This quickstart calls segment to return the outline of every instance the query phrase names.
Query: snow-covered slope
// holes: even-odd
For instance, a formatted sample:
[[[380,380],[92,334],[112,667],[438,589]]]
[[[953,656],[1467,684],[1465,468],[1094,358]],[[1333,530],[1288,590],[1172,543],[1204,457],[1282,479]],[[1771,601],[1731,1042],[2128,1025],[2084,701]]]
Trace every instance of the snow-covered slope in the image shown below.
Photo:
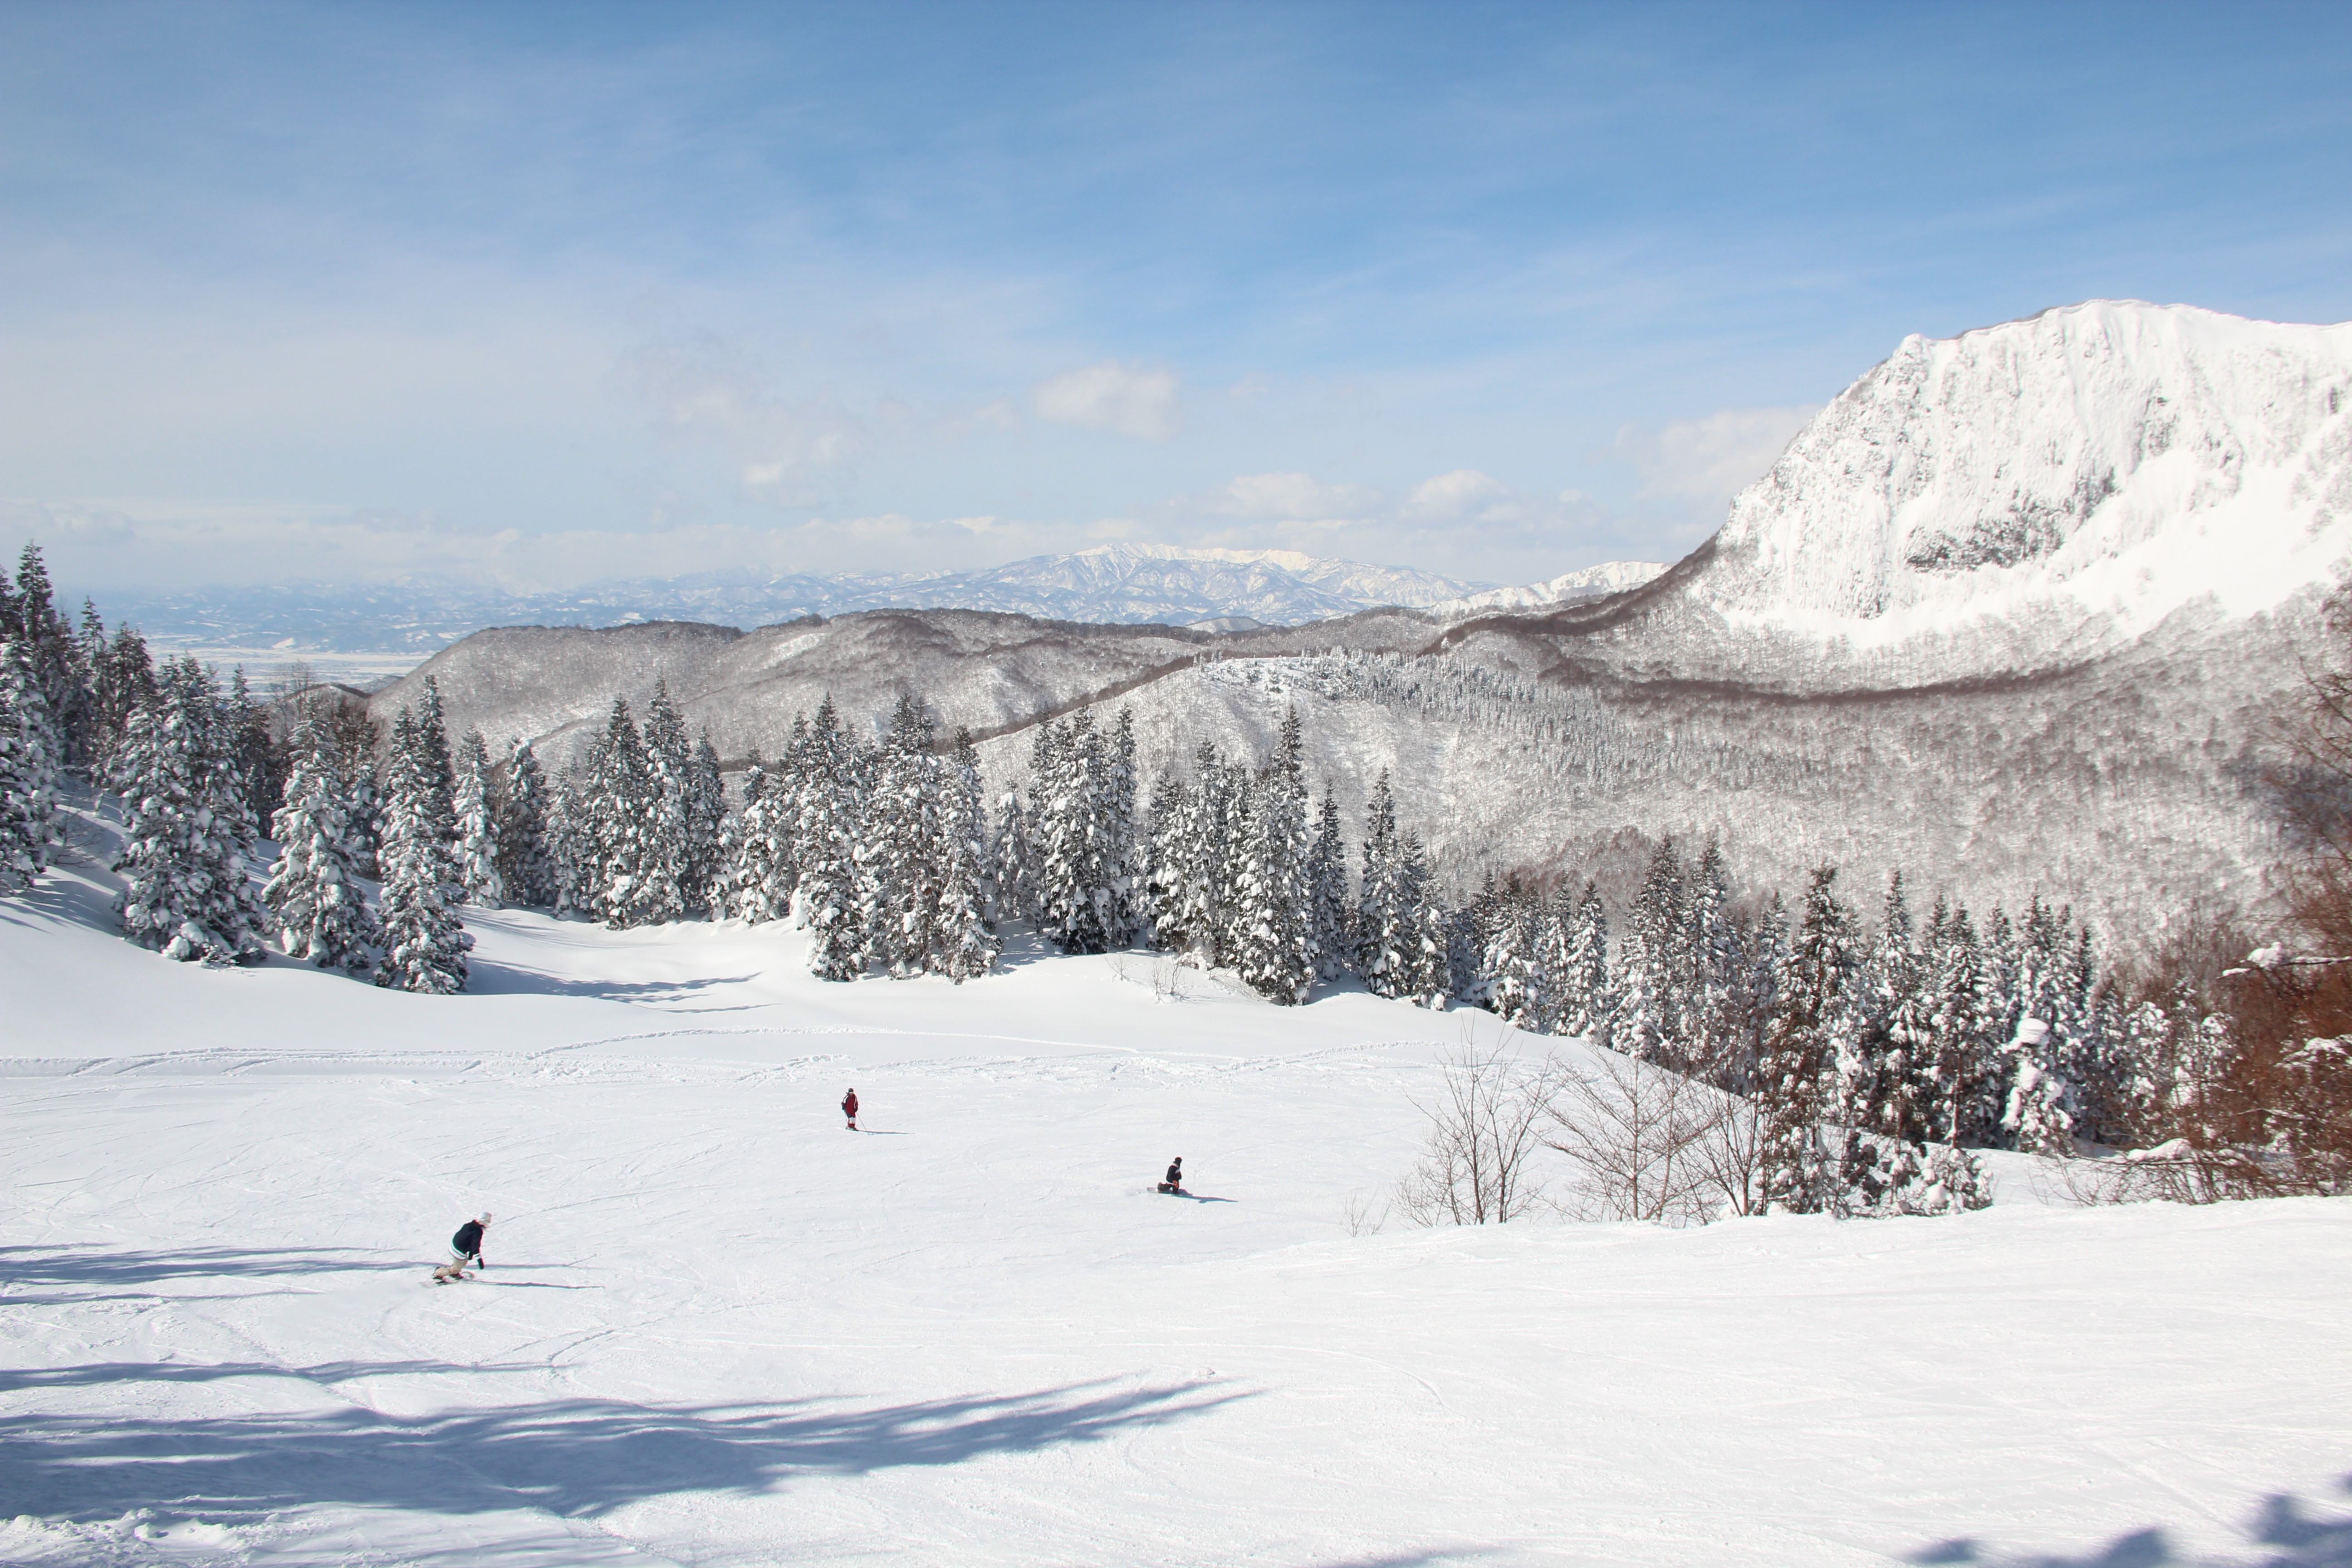
[[[2250,321],[2182,306],[2095,300],[1937,342],[1915,336],[1824,408],[1765,476],[1737,497],[1709,560],[1683,592],[1734,620],[1880,642],[2003,618],[2099,617],[2126,637],[2209,595],[2231,616],[2269,609],[2307,585],[2326,583],[2352,546],[2352,328]]]
[[[1520,586],[1491,589],[1421,606],[1433,616],[1449,621],[1501,610],[1532,610],[1621,593],[1653,581],[1666,569],[1665,563],[1611,562],[1566,574],[1546,582]]]
[[[1277,1009],[1189,972],[1168,1002],[1142,958],[1050,958],[1027,951],[982,981],[815,982],[793,931],[691,923],[620,933],[525,913],[474,913],[478,994],[414,997],[284,963],[226,973],[164,963],[107,930],[108,876],[84,865],[0,909],[0,1561],[88,1568],[888,1563],[1849,1568],[1902,1563],[2337,1568],[2352,1530],[2337,1484],[2352,1441],[2352,1199],[2084,1211],[2045,1207],[2031,1164],[1994,1155],[2000,1202],[1969,1216],[1873,1222],[1781,1217],[1682,1231],[1538,1219],[1497,1228],[1364,1231],[1415,1153],[1435,1058],[1465,1023],[1347,991]],[[458,1221],[488,1209],[488,1273],[447,1289],[425,1282]],[[1197,1200],[1147,1190],[1181,1152]],[[832,1107],[854,1085],[868,1136],[849,1135]]]

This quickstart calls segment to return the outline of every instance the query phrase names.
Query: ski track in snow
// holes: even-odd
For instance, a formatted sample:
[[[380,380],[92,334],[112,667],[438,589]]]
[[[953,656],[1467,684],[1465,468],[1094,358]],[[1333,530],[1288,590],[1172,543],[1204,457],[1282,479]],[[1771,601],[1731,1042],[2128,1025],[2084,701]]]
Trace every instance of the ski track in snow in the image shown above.
[[[0,940],[0,1561],[77,1564],[579,1563],[1840,1564],[1901,1563],[2336,1568],[2351,1560],[2352,1202],[2302,1200],[2203,1210],[2053,1208],[2030,1161],[1994,1159],[2003,1203],[1969,1217],[1859,1224],[1777,1217],[1684,1232],[1551,1223],[1349,1236],[1349,1201],[1378,1205],[1413,1158],[1421,1123],[1407,1097],[1465,1022],[1345,993],[1281,1010],[1212,987],[1169,1005],[1108,959],[1027,960],[975,984],[810,980],[796,932],[727,924],[615,933],[505,911],[474,921],[485,963],[543,990],[416,999],[278,963],[229,975],[166,963],[110,936],[96,881],[26,900]],[[450,1229],[490,1208],[489,1270],[464,1286],[425,1285]],[[1179,1151],[1206,1202],[1172,1202],[1149,1187]],[[855,1081],[870,1134],[846,1134],[833,1103]]]

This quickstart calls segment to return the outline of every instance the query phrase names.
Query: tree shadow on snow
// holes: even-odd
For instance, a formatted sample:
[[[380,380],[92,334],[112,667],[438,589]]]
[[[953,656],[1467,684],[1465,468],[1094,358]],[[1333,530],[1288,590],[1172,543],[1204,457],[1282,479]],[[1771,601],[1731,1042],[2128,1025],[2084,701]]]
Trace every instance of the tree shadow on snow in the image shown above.
[[[327,1413],[169,1419],[122,1414],[0,1416],[0,1493],[16,1511],[89,1521],[114,1518],[133,1508],[172,1508],[225,1524],[321,1501],[458,1516],[533,1507],[567,1518],[592,1518],[649,1498],[692,1490],[754,1494],[803,1475],[854,1476],[898,1467],[954,1465],[996,1454],[1034,1452],[1200,1415],[1246,1396],[1202,1383],[1120,1391],[1098,1381],[1030,1393],[856,1407],[838,1398],[674,1407],[577,1398],[398,1419],[359,1407]],[[198,1369],[135,1368],[164,1378],[194,1376]]]
[[[698,993],[719,987],[744,984],[759,978],[759,971],[740,975],[635,982],[567,978],[493,960],[477,958],[470,960],[467,990],[472,994],[537,994],[582,997],[649,1004],[688,1000]],[[707,1008],[698,1011],[753,1010],[746,1007],[719,1009]]]
[[[243,1248],[207,1247],[164,1251],[102,1247],[100,1244],[64,1244],[53,1246],[0,1247],[0,1283],[120,1287],[194,1278],[256,1278],[410,1269],[426,1266],[411,1261],[392,1262],[339,1248]],[[23,1297],[0,1298],[28,1305]]]
[[[1916,1564],[1968,1564],[1991,1568],[2191,1568],[2212,1560],[2183,1554],[2162,1528],[2148,1528],[2127,1532],[2084,1554],[2011,1553],[1966,1538],[1944,1542],[1908,1555],[1904,1561]],[[2318,1518],[2303,1499],[2283,1492],[2264,1498],[2247,1533],[2248,1545],[2281,1549],[2258,1560],[2232,1556],[2231,1561],[2249,1568],[2352,1568],[2352,1515]],[[2352,1475],[2339,1484],[2352,1493]]]
[[[265,1363],[111,1363],[19,1369],[0,1369],[0,1393],[138,1383],[199,1384],[249,1377],[292,1378],[317,1384],[333,1384],[376,1377],[453,1373],[467,1375],[546,1370],[542,1363],[466,1366],[439,1361],[337,1362],[294,1367]]]

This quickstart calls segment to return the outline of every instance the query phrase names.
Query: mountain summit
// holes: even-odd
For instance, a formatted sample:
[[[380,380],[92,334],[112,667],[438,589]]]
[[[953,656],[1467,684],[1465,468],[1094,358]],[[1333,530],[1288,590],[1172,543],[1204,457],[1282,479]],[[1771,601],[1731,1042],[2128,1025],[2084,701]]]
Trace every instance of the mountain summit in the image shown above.
[[[1821,412],[1765,476],[1737,496],[1704,567],[1689,575],[1685,593],[1735,622],[1832,633],[1862,645],[2042,611],[2102,620],[2128,635],[2210,594],[2229,616],[2267,609],[2330,574],[2352,549],[2352,325],[2296,325],[2243,320],[2189,307],[2095,300],[1939,341],[1914,335]]]

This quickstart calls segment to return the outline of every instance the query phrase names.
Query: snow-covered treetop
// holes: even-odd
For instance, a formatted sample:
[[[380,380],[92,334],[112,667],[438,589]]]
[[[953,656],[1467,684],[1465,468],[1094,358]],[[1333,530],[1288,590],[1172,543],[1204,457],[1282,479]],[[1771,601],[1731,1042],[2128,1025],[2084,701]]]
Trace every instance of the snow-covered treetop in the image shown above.
[[[1914,335],[1833,401],[1794,439],[1770,471],[1736,497],[1711,560],[1688,592],[1735,620],[1836,633],[1865,644],[2048,608],[2142,628],[2207,594],[2232,616],[2262,610],[2329,574],[2352,545],[2352,328],[2246,321],[2190,307],[2095,300],[1937,341]]]

